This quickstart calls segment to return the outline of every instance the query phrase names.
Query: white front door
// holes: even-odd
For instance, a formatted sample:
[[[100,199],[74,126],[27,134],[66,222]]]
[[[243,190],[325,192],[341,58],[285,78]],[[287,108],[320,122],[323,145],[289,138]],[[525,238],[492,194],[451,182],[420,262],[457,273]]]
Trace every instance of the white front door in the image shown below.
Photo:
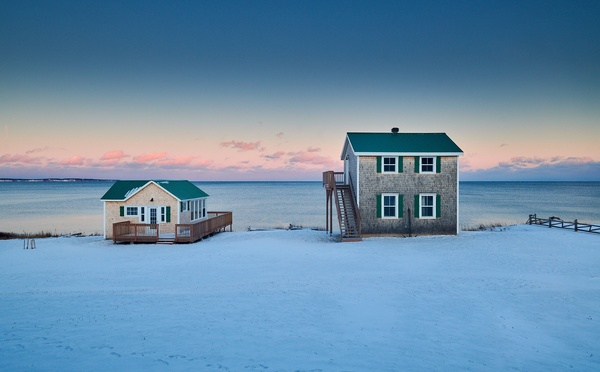
[[[150,207],[149,210],[149,218],[148,220],[150,224],[156,224],[157,222],[157,208],[155,207]]]

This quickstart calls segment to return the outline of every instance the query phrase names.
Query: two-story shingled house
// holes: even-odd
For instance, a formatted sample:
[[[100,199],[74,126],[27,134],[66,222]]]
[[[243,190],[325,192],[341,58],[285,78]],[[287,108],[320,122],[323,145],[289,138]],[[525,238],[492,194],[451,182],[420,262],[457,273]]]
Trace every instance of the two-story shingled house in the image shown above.
[[[327,189],[328,215],[327,220],[328,230],[332,232],[333,195],[335,195],[336,205],[342,240],[356,240],[363,236],[386,235],[420,235],[457,234],[459,229],[458,213],[459,167],[459,156],[463,155],[462,150],[444,133],[400,133],[396,127],[389,133],[347,133],[341,158],[344,162],[344,173],[337,173],[330,171],[324,173],[324,185]]]

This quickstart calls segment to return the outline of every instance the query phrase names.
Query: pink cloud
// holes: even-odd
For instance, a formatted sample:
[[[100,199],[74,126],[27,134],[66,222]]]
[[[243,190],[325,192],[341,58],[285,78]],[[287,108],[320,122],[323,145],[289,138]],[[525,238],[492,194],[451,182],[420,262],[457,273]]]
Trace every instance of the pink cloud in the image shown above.
[[[26,154],[30,154],[34,153],[47,151],[50,148],[46,146],[47,147],[41,148],[37,148],[26,151]]]
[[[161,165],[172,166],[176,166],[187,165],[191,163],[193,159],[193,157],[189,156],[186,157],[172,158],[163,159],[158,161],[157,164]]]
[[[109,151],[103,154],[101,158],[100,157],[100,161],[117,161],[122,159],[126,157],[126,156],[122,150],[115,150],[113,151]]]
[[[221,142],[220,145],[222,147],[227,147],[236,149],[241,152],[248,151],[258,150],[259,151],[263,151],[266,149],[263,147],[261,147],[261,141],[251,142],[237,141],[234,140],[226,142]]]
[[[82,166],[87,164],[88,162],[86,159],[80,156],[75,155],[75,156],[70,157],[69,159],[58,162],[58,164],[62,165],[75,166]]]
[[[310,147],[306,150],[309,152],[320,152],[321,150],[320,148],[316,148]]]
[[[544,157],[528,157],[520,156],[511,158],[510,161],[499,162],[497,166],[501,168],[518,169],[534,168],[542,166],[570,165],[575,164],[585,164],[595,162],[591,157],[570,157],[566,158],[562,156]]]
[[[208,168],[212,166],[214,162],[212,160],[208,160],[202,159],[203,160],[198,160],[194,161],[191,165],[193,167],[199,167]]]
[[[309,165],[332,166],[333,160],[327,157],[323,156],[316,155],[315,152],[301,151],[297,152],[293,152],[287,153],[291,156],[289,162],[293,164],[295,163]]]
[[[135,156],[133,160],[136,162],[141,163],[149,163],[157,160],[166,158],[168,154],[165,152],[162,152],[158,153],[152,153]]]
[[[263,155],[263,157],[272,160],[279,159],[283,157],[286,153],[283,151],[279,151],[269,155]]]
[[[14,155],[7,154],[0,156],[0,164],[14,164],[37,165],[45,163],[45,158],[41,157],[33,157],[26,155]]]

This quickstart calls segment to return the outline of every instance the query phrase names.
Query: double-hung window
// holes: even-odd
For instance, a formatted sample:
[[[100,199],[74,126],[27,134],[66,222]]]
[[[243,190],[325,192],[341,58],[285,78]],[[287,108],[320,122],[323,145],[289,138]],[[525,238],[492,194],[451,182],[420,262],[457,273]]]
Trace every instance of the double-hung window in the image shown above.
[[[403,218],[403,195],[398,193],[384,193],[376,195],[377,214],[377,218],[388,219],[396,219]]]
[[[384,194],[383,196],[382,194],[383,210],[383,218],[397,218],[397,195],[393,194],[387,194],[389,195]]]
[[[436,204],[436,194],[420,194],[420,218],[435,218]]]

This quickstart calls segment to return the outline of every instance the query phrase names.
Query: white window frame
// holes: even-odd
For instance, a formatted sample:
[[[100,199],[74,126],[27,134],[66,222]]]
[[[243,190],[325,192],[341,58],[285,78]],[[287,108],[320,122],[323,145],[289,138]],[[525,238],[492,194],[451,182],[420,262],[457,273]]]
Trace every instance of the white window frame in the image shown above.
[[[381,196],[381,218],[384,219],[398,219],[398,210],[399,194],[397,193],[382,193]],[[387,205],[386,205],[385,201],[386,197],[394,197],[395,200],[394,205],[394,215],[392,216],[386,216],[385,209],[387,207],[392,207]]]
[[[419,218],[422,219],[436,219],[436,212],[437,194],[433,193],[420,193],[419,196]],[[432,212],[432,216],[424,216],[423,213],[423,209],[424,207],[431,208]],[[430,205],[426,205],[422,202],[424,197],[431,197],[432,199],[432,204]]]
[[[190,216],[190,220],[194,221],[198,219],[198,208],[199,206],[198,199],[196,199],[191,201],[191,207]]]
[[[420,157],[419,169],[419,173],[426,174],[435,174],[436,172],[436,167],[437,157],[433,156],[424,156]],[[423,168],[424,164],[423,163],[423,159],[432,159],[432,164],[427,164],[426,163],[426,167],[431,165],[432,169],[431,171],[424,171]]]
[[[161,218],[159,220],[157,217],[157,223],[166,223],[166,208],[167,207],[163,206],[158,207],[160,208],[159,216],[156,216]]]
[[[390,156],[382,156],[381,164],[382,170],[381,168],[382,173],[387,173],[389,174],[394,173],[398,173],[398,157]],[[386,159],[392,159],[394,163],[394,170],[386,170],[386,165],[389,166],[392,164],[385,164]]]
[[[146,207],[142,206],[143,207],[139,207],[139,219],[141,223],[145,223],[145,213]]]
[[[139,216],[139,211],[137,206],[126,206],[125,209],[125,216],[128,217],[135,217]],[[131,212],[133,213],[130,213]]]

